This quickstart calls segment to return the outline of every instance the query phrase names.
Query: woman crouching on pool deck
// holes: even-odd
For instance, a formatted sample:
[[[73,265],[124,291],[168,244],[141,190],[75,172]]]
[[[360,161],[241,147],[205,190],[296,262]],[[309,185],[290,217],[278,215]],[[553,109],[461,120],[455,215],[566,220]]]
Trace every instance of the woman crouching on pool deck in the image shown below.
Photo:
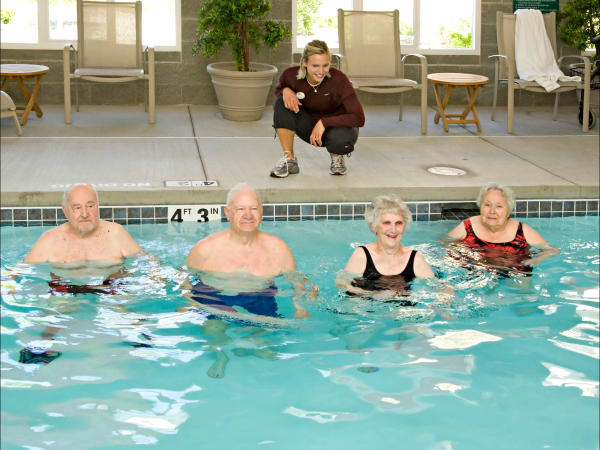
[[[341,71],[330,67],[331,54],[326,43],[319,40],[313,40],[306,45],[299,66],[292,66],[283,71],[275,93],[278,98],[274,105],[274,126],[284,154],[271,171],[270,176],[280,178],[299,173],[298,161],[294,153],[294,136],[296,135],[306,142],[316,147],[325,147],[331,156],[330,175],[346,175],[347,171],[343,158],[351,153],[358,138],[358,127],[363,127],[365,120],[364,112],[352,85],[347,77]]]
[[[401,241],[403,235],[412,221],[412,216],[407,206],[401,199],[394,195],[383,195],[377,197],[367,209],[365,215],[365,220],[370,229],[377,237],[377,241],[357,248],[349,259],[344,271],[339,273],[335,283],[338,287],[347,291],[349,295],[357,295],[384,300],[388,300],[404,296],[410,288],[410,282],[416,278],[435,278],[434,274],[430,266],[421,254],[415,250],[404,246]]]
[[[524,275],[531,273],[532,267],[549,257],[558,254],[560,250],[552,246],[533,228],[510,217],[515,205],[514,195],[511,189],[495,183],[488,183],[481,188],[476,202],[480,209],[480,215],[471,217],[465,220],[448,233],[446,240],[451,242],[457,241],[470,250],[467,258],[477,263],[481,263],[502,275],[506,275],[510,273]],[[540,250],[533,258],[531,254],[531,247],[535,247]],[[464,254],[460,248],[455,245],[451,247]]]

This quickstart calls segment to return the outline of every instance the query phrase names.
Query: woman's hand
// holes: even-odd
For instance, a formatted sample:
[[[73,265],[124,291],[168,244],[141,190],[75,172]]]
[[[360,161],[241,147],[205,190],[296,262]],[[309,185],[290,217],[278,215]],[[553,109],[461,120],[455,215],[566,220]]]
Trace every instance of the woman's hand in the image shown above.
[[[314,127],[310,136],[310,143],[315,146],[322,146],[322,136],[325,131],[325,128],[321,120],[319,120]]]
[[[299,108],[301,104],[294,91],[287,87],[284,88],[282,93],[284,105],[287,109],[292,111],[295,113],[299,113]]]

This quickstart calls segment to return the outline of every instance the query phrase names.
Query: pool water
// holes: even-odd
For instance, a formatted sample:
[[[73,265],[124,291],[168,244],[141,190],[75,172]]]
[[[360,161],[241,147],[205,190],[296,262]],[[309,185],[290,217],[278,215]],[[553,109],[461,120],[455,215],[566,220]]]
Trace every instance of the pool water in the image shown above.
[[[311,317],[291,320],[285,326],[263,326],[242,322],[216,322],[216,327],[208,328],[204,313],[177,309],[187,305],[179,271],[195,241],[226,226],[222,223],[145,225],[126,227],[143,248],[160,260],[159,278],[147,260],[127,262],[130,276],[119,294],[48,294],[48,268],[23,268],[17,281],[3,282],[1,353],[2,449],[39,448],[56,449],[125,448],[135,444],[174,449],[382,449],[597,449],[599,445],[599,217],[570,217],[525,220],[563,252],[541,263],[525,286],[498,278],[484,270],[467,270],[451,263],[436,240],[457,224],[453,221],[414,223],[402,240],[421,251],[444,282],[455,288],[456,299],[444,310],[430,307],[440,286],[433,283],[416,283],[413,294],[421,306],[409,308],[344,297],[333,284],[337,272],[344,267],[355,246],[375,240],[363,221],[268,222],[261,228],[284,239],[293,251],[299,270],[321,289],[317,299],[303,302]],[[45,228],[5,228],[1,228],[3,272],[20,262]],[[50,345],[63,354],[48,365],[18,363],[20,348]],[[280,312],[291,316],[290,286],[278,279]],[[220,379],[208,375],[221,351],[229,359]],[[48,325],[60,328],[53,341],[43,340],[41,333]]]

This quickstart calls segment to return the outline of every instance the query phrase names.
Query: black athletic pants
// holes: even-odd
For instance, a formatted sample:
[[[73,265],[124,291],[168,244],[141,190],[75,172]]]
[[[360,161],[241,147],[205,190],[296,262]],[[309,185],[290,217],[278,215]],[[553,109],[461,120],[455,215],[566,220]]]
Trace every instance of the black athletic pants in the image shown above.
[[[310,136],[314,127],[317,122],[302,106],[297,114],[285,107],[282,97],[279,97],[274,104],[274,129],[282,128],[294,131],[301,139],[310,144]],[[327,151],[334,154],[345,155],[351,153],[358,138],[358,128],[344,127],[331,127],[326,129],[322,137],[322,146],[326,147]]]

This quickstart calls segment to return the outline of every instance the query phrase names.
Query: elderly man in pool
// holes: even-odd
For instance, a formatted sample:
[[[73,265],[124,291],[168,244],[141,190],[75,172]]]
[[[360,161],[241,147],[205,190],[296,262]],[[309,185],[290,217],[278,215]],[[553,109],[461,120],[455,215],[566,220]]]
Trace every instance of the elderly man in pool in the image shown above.
[[[86,266],[102,267],[110,270],[121,264],[125,258],[138,254],[142,250],[125,229],[119,224],[99,219],[98,194],[90,184],[75,184],[65,191],[63,198],[62,207],[67,222],[42,234],[25,258],[24,262],[32,264],[44,263],[71,268]]]
[[[99,219],[98,193],[88,184],[75,184],[64,192],[62,206],[67,222],[45,232],[38,240],[23,261],[29,264],[49,263],[51,267],[49,286],[52,294],[114,293],[113,281],[124,276],[121,272],[124,259],[140,253],[141,248],[121,225]],[[20,361],[24,363],[49,362],[61,353],[57,352],[34,352],[25,348],[20,355]],[[48,326],[41,334],[47,339],[51,339],[58,332],[58,328]],[[101,284],[86,284],[95,276],[105,281]]]
[[[285,272],[295,271],[296,267],[293,256],[288,246],[281,239],[259,230],[262,219],[262,204],[256,192],[246,184],[238,184],[229,191],[225,211],[226,216],[230,225],[229,229],[215,233],[200,241],[192,248],[185,264],[190,268],[199,270],[225,273],[232,272],[246,272],[259,277],[273,277]]]
[[[198,242],[191,250],[186,262],[187,268],[198,272],[198,280],[194,281],[187,296],[192,304],[216,316],[242,320],[262,324],[284,324],[285,320],[277,310],[276,296],[279,292],[272,279],[283,274],[294,287],[293,303],[295,310],[294,317],[308,317],[308,312],[298,304],[298,298],[307,292],[304,286],[306,278],[297,273],[294,258],[287,244],[277,237],[259,230],[262,219],[262,204],[256,191],[246,184],[242,183],[233,187],[228,194],[225,212],[230,228],[212,234]],[[209,377],[224,377],[224,369],[228,359],[222,348],[233,341],[225,333],[229,325],[210,317],[203,325],[203,331],[209,338],[209,344],[218,358],[208,372]],[[256,345],[257,349],[237,348],[233,352],[239,356],[253,355],[266,359],[277,359],[277,355],[269,347],[269,343],[260,337],[268,331],[256,327],[250,335],[243,337]],[[246,312],[237,310],[233,307],[242,307]]]
[[[243,182],[232,188],[228,193],[225,213],[230,225],[228,229],[217,232],[199,241],[191,250],[185,263],[190,270],[202,271],[204,281],[210,279],[210,284],[225,284],[223,291],[244,289],[263,293],[262,299],[257,298],[254,305],[242,305],[251,313],[268,316],[277,316],[273,308],[264,308],[264,302],[271,301],[276,291],[272,282],[273,278],[281,274],[288,275],[295,273],[296,267],[292,253],[286,243],[277,237],[259,230],[262,219],[262,204],[256,191]],[[211,304],[221,310],[234,313],[233,305],[226,304],[228,300],[235,301],[235,296],[227,295]],[[294,300],[296,311],[295,317],[305,317],[308,313]],[[235,280],[235,285],[229,281]],[[276,305],[272,305],[276,310]]]

